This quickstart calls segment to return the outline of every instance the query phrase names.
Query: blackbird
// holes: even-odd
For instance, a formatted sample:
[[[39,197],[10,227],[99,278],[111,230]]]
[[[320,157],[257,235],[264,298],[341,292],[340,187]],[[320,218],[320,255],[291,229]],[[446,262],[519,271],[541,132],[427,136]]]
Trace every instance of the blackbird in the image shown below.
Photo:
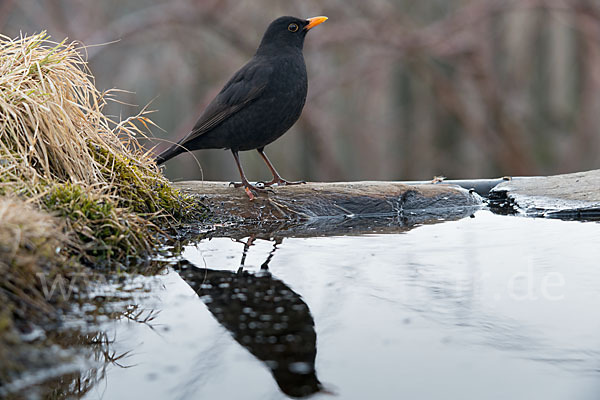
[[[204,110],[190,133],[155,158],[158,165],[184,152],[201,149],[230,149],[237,165],[241,178],[241,183],[233,185],[244,188],[251,201],[254,197],[253,191],[265,191],[249,183],[240,164],[238,152],[256,149],[261,156],[273,175],[272,181],[263,184],[263,186],[300,184],[305,182],[290,182],[282,179],[265,154],[264,148],[288,131],[298,119],[305,103],[308,85],[306,69],[302,50],[307,31],[327,20],[324,16],[305,19],[286,16],[277,19],[269,25],[255,54],[225,85],[219,93]]]

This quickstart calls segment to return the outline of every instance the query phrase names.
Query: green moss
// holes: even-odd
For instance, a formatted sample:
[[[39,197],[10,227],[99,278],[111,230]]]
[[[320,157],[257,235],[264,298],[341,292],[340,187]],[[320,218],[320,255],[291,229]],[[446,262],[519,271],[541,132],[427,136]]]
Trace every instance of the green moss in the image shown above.
[[[95,160],[103,166],[101,170],[104,179],[111,182],[109,193],[92,190],[86,185],[67,182],[55,182],[39,178],[36,184],[6,175],[0,176],[0,195],[12,194],[24,198],[40,198],[42,208],[65,219],[68,223],[67,230],[77,236],[77,242],[71,253],[81,260],[124,260],[129,257],[148,253],[156,242],[156,235],[164,228],[171,229],[173,224],[192,219],[200,219],[204,218],[202,206],[190,196],[180,193],[156,170],[96,145],[89,146]]]
[[[62,215],[74,220],[82,217],[92,221],[97,221],[109,219],[113,208],[111,204],[100,201],[96,201],[89,196],[80,185],[67,183],[65,184],[57,184],[51,192],[46,196],[45,203],[48,208],[61,211]]]
[[[82,186],[70,183],[53,185],[43,200],[45,207],[49,210],[68,220],[71,230],[76,233],[83,246],[82,258],[90,256],[97,260],[102,259],[121,258],[137,254],[148,249],[144,235],[151,235],[139,226],[133,225],[129,219],[135,220],[135,216],[127,214],[126,210],[117,208],[114,203],[107,201],[105,197],[96,197],[86,192]]]
[[[104,166],[103,173],[106,180],[113,182],[115,193],[119,199],[119,206],[129,208],[139,214],[146,214],[167,213],[177,219],[184,218],[190,211],[198,206],[191,196],[183,195],[169,184],[164,178],[155,171],[140,165],[136,162],[121,155],[114,154],[106,149],[96,145],[91,145],[90,148],[95,160]]]

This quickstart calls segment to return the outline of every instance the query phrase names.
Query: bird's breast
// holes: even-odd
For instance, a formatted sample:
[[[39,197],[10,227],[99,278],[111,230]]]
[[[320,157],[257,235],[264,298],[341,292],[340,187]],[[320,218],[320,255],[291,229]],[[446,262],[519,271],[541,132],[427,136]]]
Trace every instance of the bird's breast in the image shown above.
[[[305,64],[303,58],[293,57],[285,58],[276,63],[268,90],[272,95],[275,100],[288,100],[284,103],[293,103],[300,99],[305,99],[307,92],[307,76]]]
[[[305,103],[308,88],[306,68],[302,57],[278,57],[270,63],[273,68],[264,91],[253,103],[239,113],[239,117],[227,124],[227,140],[232,143],[222,147],[244,151],[263,147],[274,141],[290,129],[299,118]]]

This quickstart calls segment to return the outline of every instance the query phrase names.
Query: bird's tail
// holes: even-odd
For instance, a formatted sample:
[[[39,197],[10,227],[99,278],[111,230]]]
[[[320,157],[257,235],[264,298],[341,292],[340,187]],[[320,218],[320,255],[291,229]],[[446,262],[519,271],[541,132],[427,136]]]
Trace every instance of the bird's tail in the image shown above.
[[[160,165],[172,158],[185,151],[185,149],[180,145],[174,145],[172,146],[161,153],[155,158],[155,162],[159,165]]]

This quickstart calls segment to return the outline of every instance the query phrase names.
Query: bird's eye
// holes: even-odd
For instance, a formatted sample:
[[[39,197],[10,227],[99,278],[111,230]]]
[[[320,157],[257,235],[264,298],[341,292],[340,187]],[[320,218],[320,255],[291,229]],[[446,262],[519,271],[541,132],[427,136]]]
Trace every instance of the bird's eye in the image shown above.
[[[298,31],[299,28],[297,24],[295,23],[290,23],[292,24],[288,25],[288,29],[290,32],[294,32]]]

